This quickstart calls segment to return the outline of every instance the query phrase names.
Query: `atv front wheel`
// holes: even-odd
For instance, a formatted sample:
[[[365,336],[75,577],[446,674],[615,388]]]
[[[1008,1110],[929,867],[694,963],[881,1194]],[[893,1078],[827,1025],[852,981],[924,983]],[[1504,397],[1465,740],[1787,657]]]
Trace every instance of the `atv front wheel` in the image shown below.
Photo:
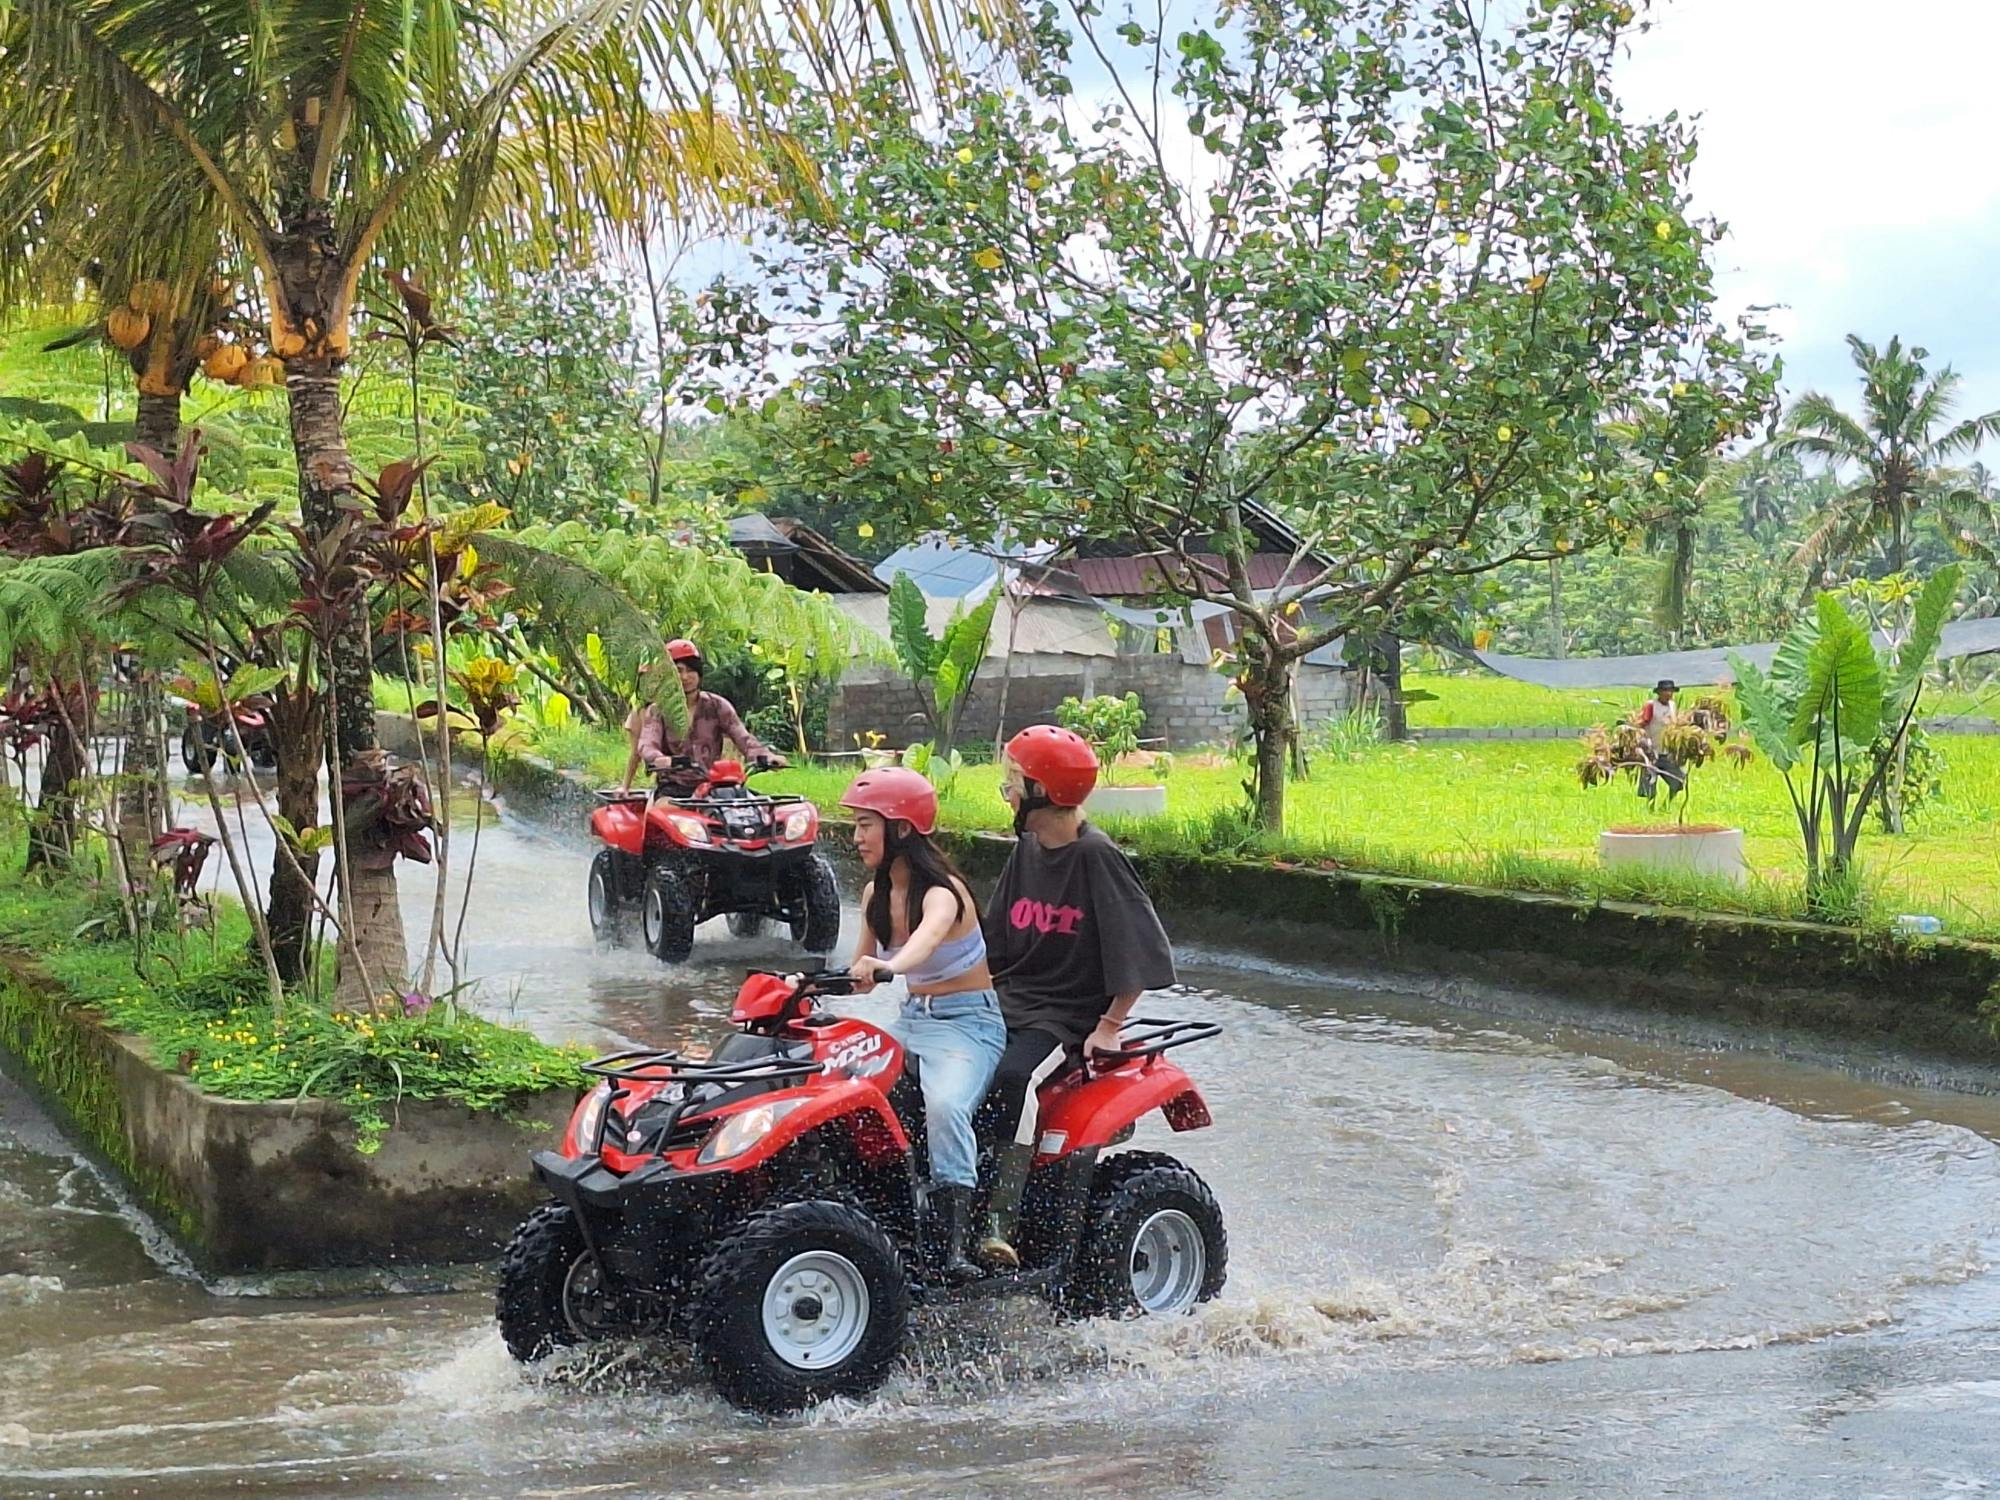
[[[790,924],[792,938],[809,953],[822,954],[832,951],[838,944],[841,918],[838,885],[831,866],[824,856],[816,853],[808,857],[800,872],[801,891]]]
[[[697,915],[693,895],[684,879],[676,870],[657,864],[647,874],[641,896],[641,934],[645,948],[662,962],[679,963],[688,959],[692,950]]]
[[[617,851],[607,848],[597,852],[590,867],[587,884],[587,905],[594,938],[601,943],[621,945],[629,939],[631,910],[621,886]]]
[[[606,1339],[632,1331],[614,1299],[605,1290],[595,1257],[590,1252],[570,1207],[552,1203],[536,1211],[519,1227],[502,1256],[494,1311],[504,1343],[515,1359],[527,1363],[557,1349]]]
[[[1226,1279],[1227,1238],[1219,1205],[1199,1175],[1167,1155],[1136,1151],[1108,1159],[1099,1166],[1084,1233],[1065,1298],[1068,1309],[1081,1315],[1126,1317],[1185,1313],[1219,1293]]]
[[[756,939],[764,933],[766,926],[766,919],[759,914],[738,912],[727,914],[726,921],[728,929],[733,936],[739,939]]]
[[[781,1204],[754,1212],[717,1245],[701,1266],[691,1300],[696,1345],[721,1395],[743,1409],[767,1413],[791,1412],[833,1396],[865,1397],[885,1380],[905,1341],[910,1305],[909,1287],[901,1258],[885,1231],[866,1213],[848,1204],[822,1199]]]
[[[206,776],[218,758],[229,760],[226,749],[220,750],[208,742],[208,737],[199,725],[191,723],[184,731],[181,746],[182,762],[188,774]],[[234,769],[232,765],[224,768]]]

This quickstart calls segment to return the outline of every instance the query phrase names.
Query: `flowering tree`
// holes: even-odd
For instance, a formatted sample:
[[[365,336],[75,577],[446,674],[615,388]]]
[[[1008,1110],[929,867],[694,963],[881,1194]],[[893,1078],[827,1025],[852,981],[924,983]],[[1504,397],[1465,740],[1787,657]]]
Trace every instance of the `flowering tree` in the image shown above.
[[[792,298],[813,429],[805,447],[830,490],[867,496],[890,519],[963,535],[1115,539],[1152,554],[1161,595],[1221,604],[1237,625],[1231,663],[1257,737],[1257,810],[1266,827],[1282,823],[1290,680],[1299,659],[1340,636],[1375,637],[1507,562],[1554,557],[1635,532],[1699,477],[1700,461],[1765,407],[1773,384],[1753,327],[1725,330],[1714,316],[1709,250],[1721,229],[1690,217],[1685,188],[1696,145],[1686,122],[1628,120],[1608,83],[1634,8],[1620,0],[1549,0],[1506,29],[1461,6],[1394,0],[1261,0],[1175,35],[1134,19],[1111,30],[1091,5],[1072,8],[1073,36],[1045,22],[1039,71],[1019,90],[973,95],[935,123],[918,119],[890,80],[865,97],[866,129],[828,120],[811,141],[822,169],[826,211],[792,221],[768,263]],[[1302,543],[1282,579],[1251,576],[1258,507],[1294,522]],[[1081,99],[1063,72],[1072,52],[1089,52],[1111,83]]]

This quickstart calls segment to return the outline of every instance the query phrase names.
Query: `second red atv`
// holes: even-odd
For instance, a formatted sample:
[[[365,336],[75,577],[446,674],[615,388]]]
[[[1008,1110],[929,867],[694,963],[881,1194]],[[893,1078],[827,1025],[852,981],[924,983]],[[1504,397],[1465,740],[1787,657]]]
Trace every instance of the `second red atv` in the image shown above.
[[[731,1019],[740,1027],[707,1059],[647,1050],[611,1054],[585,1067],[602,1080],[579,1100],[560,1150],[536,1153],[532,1169],[554,1200],[523,1223],[504,1254],[496,1300],[498,1327],[511,1354],[526,1362],[560,1347],[649,1332],[690,1340],[722,1395],[743,1408],[775,1413],[878,1388],[904,1348],[912,1304],[1036,1292],[1073,1315],[1181,1314],[1220,1292],[1228,1247],[1220,1210],[1202,1179],[1171,1156],[1144,1150],[1105,1155],[1156,1109],[1175,1132],[1211,1124],[1201,1092],[1165,1052],[1220,1033],[1210,1022],[1130,1021],[1122,1052],[1054,1077],[1040,1090],[1042,1138],[1019,1219],[1022,1268],[957,1285],[943,1275],[941,1236],[927,1211],[922,1099],[913,1058],[881,1027],[818,1010],[817,998],[853,991],[843,972],[791,979],[755,972],[740,990]],[[990,1186],[991,1152],[981,1163],[982,1192]]]
[[[603,845],[589,870],[587,900],[593,931],[600,941],[623,942],[635,923],[645,950],[667,963],[688,959],[699,923],[726,914],[731,932],[740,937],[756,936],[771,922],[783,923],[807,953],[824,954],[836,947],[840,928],[840,902],[834,871],[816,846],[820,815],[812,802],[798,795],[766,795],[749,789],[748,776],[771,767],[721,759],[702,772],[683,761],[660,773],[655,792],[603,790],[589,823]]]

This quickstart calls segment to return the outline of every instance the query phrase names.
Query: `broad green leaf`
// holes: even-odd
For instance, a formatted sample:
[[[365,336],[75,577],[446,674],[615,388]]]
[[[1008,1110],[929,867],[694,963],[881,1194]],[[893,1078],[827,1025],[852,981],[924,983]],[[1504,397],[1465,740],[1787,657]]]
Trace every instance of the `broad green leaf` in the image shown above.
[[[1817,608],[1817,635],[1807,659],[1804,688],[1793,710],[1792,737],[1797,745],[1821,741],[1825,755],[1837,752],[1843,760],[1868,748],[1880,727],[1882,703],[1882,669],[1867,629],[1831,594],[1820,595]]]
[[[969,613],[954,618],[946,631],[940,654],[942,659],[938,673],[937,703],[942,712],[969,688],[984,656],[1001,590],[996,587],[980,604]],[[946,664],[952,669],[953,690],[947,694],[944,684]]]
[[[1881,710],[1890,727],[1901,724],[1912,696],[1918,692],[1936,654],[1944,625],[1962,584],[1964,565],[1954,563],[1941,568],[1925,582],[1913,611],[1910,635],[1898,650]]]
[[[268,692],[286,680],[287,674],[283,668],[247,664],[240,667],[229,678],[225,691],[229,702],[239,702],[246,697]]]
[[[1757,667],[1732,654],[1730,663],[1736,677],[1736,694],[1745,724],[1757,746],[1781,773],[1788,773],[1796,763],[1795,748],[1791,739],[1789,716],[1781,707],[1770,680]]]
[[[939,657],[939,644],[929,633],[926,616],[926,601],[918,587],[907,574],[899,572],[892,582],[889,599],[889,619],[891,642],[903,671],[915,683],[924,683],[932,679]]]

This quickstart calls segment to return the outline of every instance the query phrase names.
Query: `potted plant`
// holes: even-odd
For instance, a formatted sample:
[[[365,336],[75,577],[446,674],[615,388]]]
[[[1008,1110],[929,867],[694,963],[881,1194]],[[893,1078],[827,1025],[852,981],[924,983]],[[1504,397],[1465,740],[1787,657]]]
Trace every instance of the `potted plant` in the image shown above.
[[[1147,717],[1136,692],[1122,696],[1101,695],[1085,700],[1067,697],[1055,711],[1058,723],[1084,737],[1096,753],[1100,769],[1100,783],[1085,804],[1088,811],[1099,816],[1142,817],[1161,816],[1168,810],[1165,784],[1115,785],[1115,774],[1120,758],[1137,754],[1140,734]]]
[[[1689,792],[1695,773],[1719,756],[1739,765],[1751,759],[1748,745],[1729,743],[1730,723],[1727,704],[1718,697],[1703,697],[1688,710],[1671,712],[1660,732],[1657,750],[1650,744],[1636,714],[1613,726],[1597,726],[1584,735],[1585,752],[1577,767],[1580,782],[1588,788],[1631,779],[1652,811],[1663,801],[1675,815],[1673,822],[1615,824],[1598,835],[1598,852],[1606,866],[1639,866],[1717,877],[1741,883],[1748,876],[1741,829],[1713,823],[1692,823],[1687,820]]]

